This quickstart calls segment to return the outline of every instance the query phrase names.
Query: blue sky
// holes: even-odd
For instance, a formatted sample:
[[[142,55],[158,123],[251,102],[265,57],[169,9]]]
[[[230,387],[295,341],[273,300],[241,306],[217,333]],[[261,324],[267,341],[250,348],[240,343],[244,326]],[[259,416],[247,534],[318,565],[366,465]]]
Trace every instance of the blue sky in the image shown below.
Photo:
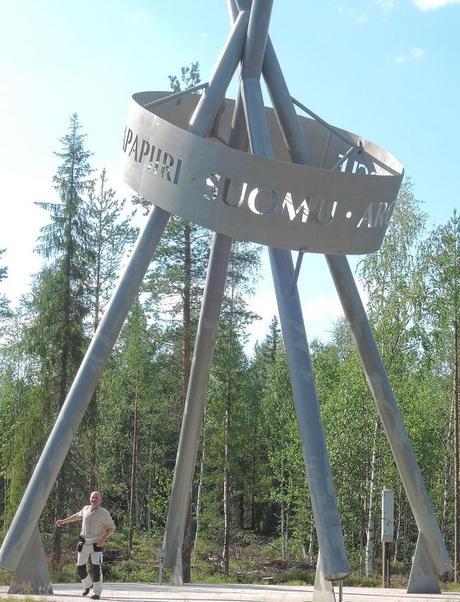
[[[124,123],[131,94],[138,91],[168,89],[168,75],[178,73],[181,66],[199,60],[203,82],[207,79],[229,32],[226,0],[80,0],[74,3],[63,0],[18,0],[0,3],[0,111],[1,127],[0,168],[1,185],[0,248],[6,247],[9,278],[1,287],[14,300],[29,287],[31,273],[39,269],[39,258],[32,254],[40,226],[46,222],[46,215],[32,204],[37,200],[56,199],[50,183],[58,162],[52,153],[59,148],[58,140],[66,131],[71,113],[77,112],[85,130],[94,168],[107,167],[112,185],[122,189],[117,170]],[[430,225],[445,222],[460,205],[457,184],[459,175],[457,146],[460,132],[458,113],[460,90],[460,1],[426,0],[368,0],[342,1],[274,0],[270,34],[292,94],[329,122],[354,132],[392,152],[403,163],[428,214]],[[306,256],[299,283],[309,337],[324,336],[340,309],[322,256]],[[268,320],[275,309],[270,278],[263,279],[253,304]],[[254,334],[262,337],[265,325],[260,323]]]

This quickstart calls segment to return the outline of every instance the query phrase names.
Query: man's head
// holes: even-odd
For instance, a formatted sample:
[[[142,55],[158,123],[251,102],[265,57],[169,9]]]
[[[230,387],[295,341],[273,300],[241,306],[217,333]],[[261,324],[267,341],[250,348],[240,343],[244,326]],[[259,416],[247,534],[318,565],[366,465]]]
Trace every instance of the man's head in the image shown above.
[[[98,491],[92,491],[90,495],[90,503],[92,508],[95,509],[99,507],[102,501],[102,494]]]

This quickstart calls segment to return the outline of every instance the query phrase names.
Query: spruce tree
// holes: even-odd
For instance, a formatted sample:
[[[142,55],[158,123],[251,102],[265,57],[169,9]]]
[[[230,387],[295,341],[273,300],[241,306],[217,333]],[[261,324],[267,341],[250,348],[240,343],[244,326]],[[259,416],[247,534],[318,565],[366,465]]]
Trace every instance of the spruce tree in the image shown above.
[[[32,348],[40,360],[42,368],[42,382],[47,393],[43,404],[49,415],[48,422],[52,422],[62,406],[76,372],[81,362],[87,341],[84,330],[84,322],[89,311],[87,290],[88,274],[87,240],[88,230],[88,218],[86,198],[92,182],[89,161],[90,153],[85,146],[85,135],[81,133],[78,117],[75,113],[71,118],[68,133],[60,140],[62,149],[54,154],[61,160],[53,180],[55,189],[60,199],[56,202],[41,202],[37,204],[49,213],[51,222],[42,228],[37,250],[46,260],[45,266],[36,278],[32,300],[35,316],[29,335]],[[85,485],[80,474],[70,474],[79,467],[72,459],[72,451],[60,472],[54,491],[53,519],[64,514],[76,501],[70,499],[75,481]],[[52,557],[54,566],[61,563],[61,532],[56,528],[53,538]]]
[[[130,224],[131,215],[126,215],[125,200],[117,197],[116,192],[108,184],[107,171],[103,168],[98,179],[90,182],[86,207],[86,250],[87,294],[89,311],[87,329],[90,336],[96,330],[116,284],[121,262],[127,246],[133,242],[135,230]],[[99,423],[98,400],[99,386],[93,395],[85,416],[84,426],[85,452],[90,470],[90,489],[98,488],[98,443],[99,439],[97,435]]]
[[[136,231],[131,225],[131,215],[126,215],[126,200],[118,198],[115,190],[109,186],[106,170],[102,169],[97,181],[92,181],[89,190],[87,206],[87,227],[86,242],[88,250],[86,255],[87,259],[89,305],[92,329],[96,329],[116,283],[122,259],[127,246],[133,242]]]

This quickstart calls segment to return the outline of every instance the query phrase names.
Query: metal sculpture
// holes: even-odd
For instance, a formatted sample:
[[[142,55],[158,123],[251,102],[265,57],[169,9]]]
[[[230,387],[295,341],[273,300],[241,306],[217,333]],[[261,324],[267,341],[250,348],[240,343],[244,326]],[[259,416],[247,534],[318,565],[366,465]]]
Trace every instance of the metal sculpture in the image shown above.
[[[230,252],[233,237],[269,245],[269,254],[309,484],[320,553],[314,599],[331,599],[331,581],[341,580],[349,570],[321,420],[296,281],[304,252],[324,252],[361,357],[362,363],[419,530],[419,537],[408,592],[438,592],[436,574],[450,570],[450,561],[426,489],[345,255],[378,250],[392,213],[403,174],[402,166],[391,154],[353,134],[330,126],[290,96],[268,33],[272,0],[227,0],[233,27],[209,82],[177,94],[146,92],[134,95],[123,140],[123,167],[125,181],[154,205],[98,329],[90,345],[0,550],[0,566],[16,572],[14,592],[33,584],[36,592],[50,590],[49,575],[44,579],[42,552],[39,575],[31,569],[30,548],[41,550],[37,523],[113,346],[171,214],[176,214],[215,231],[209,264],[181,430],[162,554],[165,565],[173,570],[173,582],[182,583],[181,551],[187,510]],[[226,88],[239,68],[241,81],[236,102],[225,100]],[[260,82],[263,75],[275,109],[264,108]],[[307,112],[313,119],[297,116],[294,105]],[[291,257],[292,249],[300,252],[295,269]]]

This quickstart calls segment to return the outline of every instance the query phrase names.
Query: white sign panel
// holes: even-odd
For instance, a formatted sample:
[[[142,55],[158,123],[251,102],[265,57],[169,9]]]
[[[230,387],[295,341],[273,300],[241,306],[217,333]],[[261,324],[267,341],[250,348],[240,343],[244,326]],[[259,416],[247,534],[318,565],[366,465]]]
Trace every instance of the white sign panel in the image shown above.
[[[394,538],[394,491],[387,489],[383,489],[381,496],[381,542],[393,542]]]

